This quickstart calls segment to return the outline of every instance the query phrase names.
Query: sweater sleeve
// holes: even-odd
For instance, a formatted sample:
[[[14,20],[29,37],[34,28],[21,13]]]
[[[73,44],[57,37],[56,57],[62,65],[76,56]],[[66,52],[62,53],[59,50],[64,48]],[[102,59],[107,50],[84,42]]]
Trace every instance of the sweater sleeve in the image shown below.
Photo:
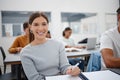
[[[59,57],[60,61],[59,59],[60,63],[60,70],[62,74],[65,74],[67,69],[70,65],[68,61],[67,56],[65,54],[65,49],[63,45],[61,43],[60,48],[59,55],[60,53]]]
[[[43,75],[38,73],[36,68],[35,67],[34,63],[32,59],[33,58],[30,58],[27,54],[25,55],[21,55],[21,60],[24,71],[26,75],[29,80],[42,80],[44,76]],[[19,54],[24,54],[22,52]]]
[[[13,53],[13,54],[17,52],[16,49],[19,45],[19,38],[16,38],[11,46],[8,51],[10,52],[8,53]]]

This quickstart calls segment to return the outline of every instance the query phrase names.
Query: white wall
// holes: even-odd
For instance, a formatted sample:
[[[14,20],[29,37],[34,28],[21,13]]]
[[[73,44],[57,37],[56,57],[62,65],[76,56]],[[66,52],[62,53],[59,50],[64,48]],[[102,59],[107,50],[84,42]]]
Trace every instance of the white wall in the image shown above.
[[[52,32],[52,37],[55,38],[59,38],[61,35],[62,31],[61,20],[60,13],[63,12],[89,12],[98,13],[98,17],[100,33],[104,32],[105,28],[105,13],[115,13],[116,10],[119,6],[119,0],[0,0],[0,14],[2,10],[3,11],[50,11],[51,13],[52,21],[50,29],[52,31],[51,34]],[[1,13],[0,16],[0,45],[2,45],[5,49],[8,55],[8,52],[7,51],[14,39],[14,38],[1,37],[2,32],[1,29]]]

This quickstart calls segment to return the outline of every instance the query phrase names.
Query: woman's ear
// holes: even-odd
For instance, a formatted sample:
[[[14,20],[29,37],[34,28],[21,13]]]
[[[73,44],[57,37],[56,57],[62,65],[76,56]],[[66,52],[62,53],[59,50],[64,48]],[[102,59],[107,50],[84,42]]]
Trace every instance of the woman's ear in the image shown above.
[[[32,32],[31,25],[29,23],[29,30],[31,34]]]

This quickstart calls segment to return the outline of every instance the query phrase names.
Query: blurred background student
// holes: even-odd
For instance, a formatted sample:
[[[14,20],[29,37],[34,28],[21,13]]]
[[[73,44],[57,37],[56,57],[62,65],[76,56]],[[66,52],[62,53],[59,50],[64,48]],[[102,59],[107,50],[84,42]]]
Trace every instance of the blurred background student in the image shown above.
[[[51,34],[49,30],[46,35],[46,38],[51,38]]]
[[[15,54],[20,52],[22,48],[26,46],[29,42],[29,26],[28,22],[24,22],[23,24],[23,28],[24,32],[22,35],[18,36],[17,37],[14,41],[12,45],[11,46],[8,51],[9,51],[10,54]],[[14,73],[18,70],[15,69],[17,69],[17,65],[11,65],[11,72]]]
[[[66,27],[64,30],[62,36],[63,34],[62,40],[65,46],[65,48],[73,48],[71,47],[82,49],[80,48],[85,48],[85,46],[76,46],[74,40],[71,38],[72,30],[70,27]]]
[[[24,32],[23,35],[17,36],[17,38],[16,38],[11,46],[8,51],[10,52],[8,53],[16,54],[14,53],[19,53],[23,47],[25,47],[29,42],[29,26],[28,22],[24,22],[23,27]]]

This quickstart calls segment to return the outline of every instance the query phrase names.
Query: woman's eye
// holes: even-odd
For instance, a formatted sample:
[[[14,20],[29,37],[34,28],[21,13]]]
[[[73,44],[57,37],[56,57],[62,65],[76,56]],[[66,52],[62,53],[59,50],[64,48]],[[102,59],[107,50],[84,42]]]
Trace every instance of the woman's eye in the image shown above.
[[[34,26],[38,26],[40,25],[36,23],[34,24],[32,25]]]
[[[48,24],[46,23],[42,23],[43,26],[46,26]]]

